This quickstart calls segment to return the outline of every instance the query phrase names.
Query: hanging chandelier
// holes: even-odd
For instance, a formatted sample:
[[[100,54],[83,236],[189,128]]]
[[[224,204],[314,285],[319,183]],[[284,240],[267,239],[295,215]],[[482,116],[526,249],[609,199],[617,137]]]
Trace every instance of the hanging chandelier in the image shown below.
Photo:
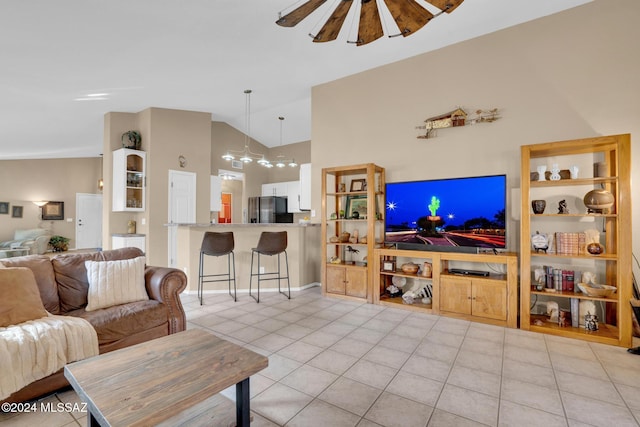
[[[327,42],[336,40],[349,11],[354,4],[359,5],[359,22],[357,38],[346,42],[359,46],[367,44],[380,38],[384,35],[383,22],[385,23],[385,29],[389,37],[408,36],[414,33],[438,16],[445,12],[450,13],[458,7],[464,0],[425,0],[440,10],[433,14],[415,0],[383,0],[389,13],[393,18],[397,27],[397,32],[391,34],[379,11],[377,0],[337,0],[337,5],[324,24],[316,34],[308,33],[314,42]],[[284,15],[280,12],[277,24],[284,27],[293,27],[325,3],[327,0],[307,0],[305,3]],[[354,20],[357,13],[357,9],[354,13]]]
[[[299,165],[295,161],[295,159],[286,159],[283,154],[279,154],[276,158],[275,162],[275,166],[279,168],[283,168],[286,166],[292,167],[296,167]],[[282,146],[283,134],[283,125],[284,117],[280,116],[278,118],[280,122],[280,142],[279,146],[281,151]]]
[[[271,169],[274,165],[262,154],[255,153],[250,150],[250,142],[251,138],[250,133],[250,117],[251,113],[250,108],[250,98],[252,91],[248,89],[244,91],[245,95],[245,128],[244,149],[239,151],[232,150],[228,150],[222,157],[224,160],[231,161],[238,157],[241,162],[246,163],[250,163],[255,160],[260,165]]]

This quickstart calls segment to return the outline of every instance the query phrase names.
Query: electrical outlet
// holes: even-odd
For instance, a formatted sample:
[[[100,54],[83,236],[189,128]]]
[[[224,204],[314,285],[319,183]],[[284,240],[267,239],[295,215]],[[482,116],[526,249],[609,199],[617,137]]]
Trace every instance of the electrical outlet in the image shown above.
[[[311,217],[316,217],[316,211],[312,209],[311,212]]]
[[[145,225],[146,223],[146,218],[141,218],[141,225]]]

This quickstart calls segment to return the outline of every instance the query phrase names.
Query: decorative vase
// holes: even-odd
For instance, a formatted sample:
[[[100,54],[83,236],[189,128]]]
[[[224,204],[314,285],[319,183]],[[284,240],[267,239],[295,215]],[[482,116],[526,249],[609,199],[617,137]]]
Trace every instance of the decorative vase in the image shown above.
[[[545,176],[546,170],[546,165],[542,165],[537,167],[538,177],[538,181],[544,181],[546,180]]]
[[[592,255],[599,255],[603,253],[604,249],[602,245],[598,243],[594,242],[587,244],[587,252]]]
[[[432,264],[429,262],[424,262],[422,272],[421,274],[423,277],[430,278],[432,277]]]
[[[583,201],[587,209],[587,213],[607,213],[611,208],[614,204],[615,200],[613,194],[607,190],[601,189],[595,189],[590,191],[584,196]]]
[[[415,274],[417,273],[419,269],[419,265],[412,262],[408,262],[410,263],[406,263],[401,266],[401,270],[406,274]]]
[[[561,178],[560,174],[560,170],[557,163],[552,165],[550,180],[555,181],[560,180]]]
[[[544,211],[546,207],[546,201],[544,200],[533,200],[531,203],[533,211],[536,214],[542,214]]]

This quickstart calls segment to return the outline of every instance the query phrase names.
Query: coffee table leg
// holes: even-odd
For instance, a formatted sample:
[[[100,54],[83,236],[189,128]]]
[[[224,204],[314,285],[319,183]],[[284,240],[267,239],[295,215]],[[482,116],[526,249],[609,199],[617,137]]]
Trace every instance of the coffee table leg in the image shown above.
[[[250,384],[249,378],[247,378],[236,384],[236,409],[237,427],[250,427],[250,394],[249,390]]]

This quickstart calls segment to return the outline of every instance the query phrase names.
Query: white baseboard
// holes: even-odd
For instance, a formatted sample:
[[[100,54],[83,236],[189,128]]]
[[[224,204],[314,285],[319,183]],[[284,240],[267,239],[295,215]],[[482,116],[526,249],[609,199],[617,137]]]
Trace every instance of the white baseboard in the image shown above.
[[[309,284],[297,287],[291,287],[291,292],[300,291],[321,286],[321,282],[314,282]],[[224,289],[222,290],[204,290],[202,294],[227,294],[229,289]],[[260,289],[260,293],[278,292],[278,288],[264,288],[264,287]],[[248,294],[250,290],[246,289],[237,289],[237,294]],[[187,295],[196,294],[197,296],[197,290],[190,290],[182,292]]]

